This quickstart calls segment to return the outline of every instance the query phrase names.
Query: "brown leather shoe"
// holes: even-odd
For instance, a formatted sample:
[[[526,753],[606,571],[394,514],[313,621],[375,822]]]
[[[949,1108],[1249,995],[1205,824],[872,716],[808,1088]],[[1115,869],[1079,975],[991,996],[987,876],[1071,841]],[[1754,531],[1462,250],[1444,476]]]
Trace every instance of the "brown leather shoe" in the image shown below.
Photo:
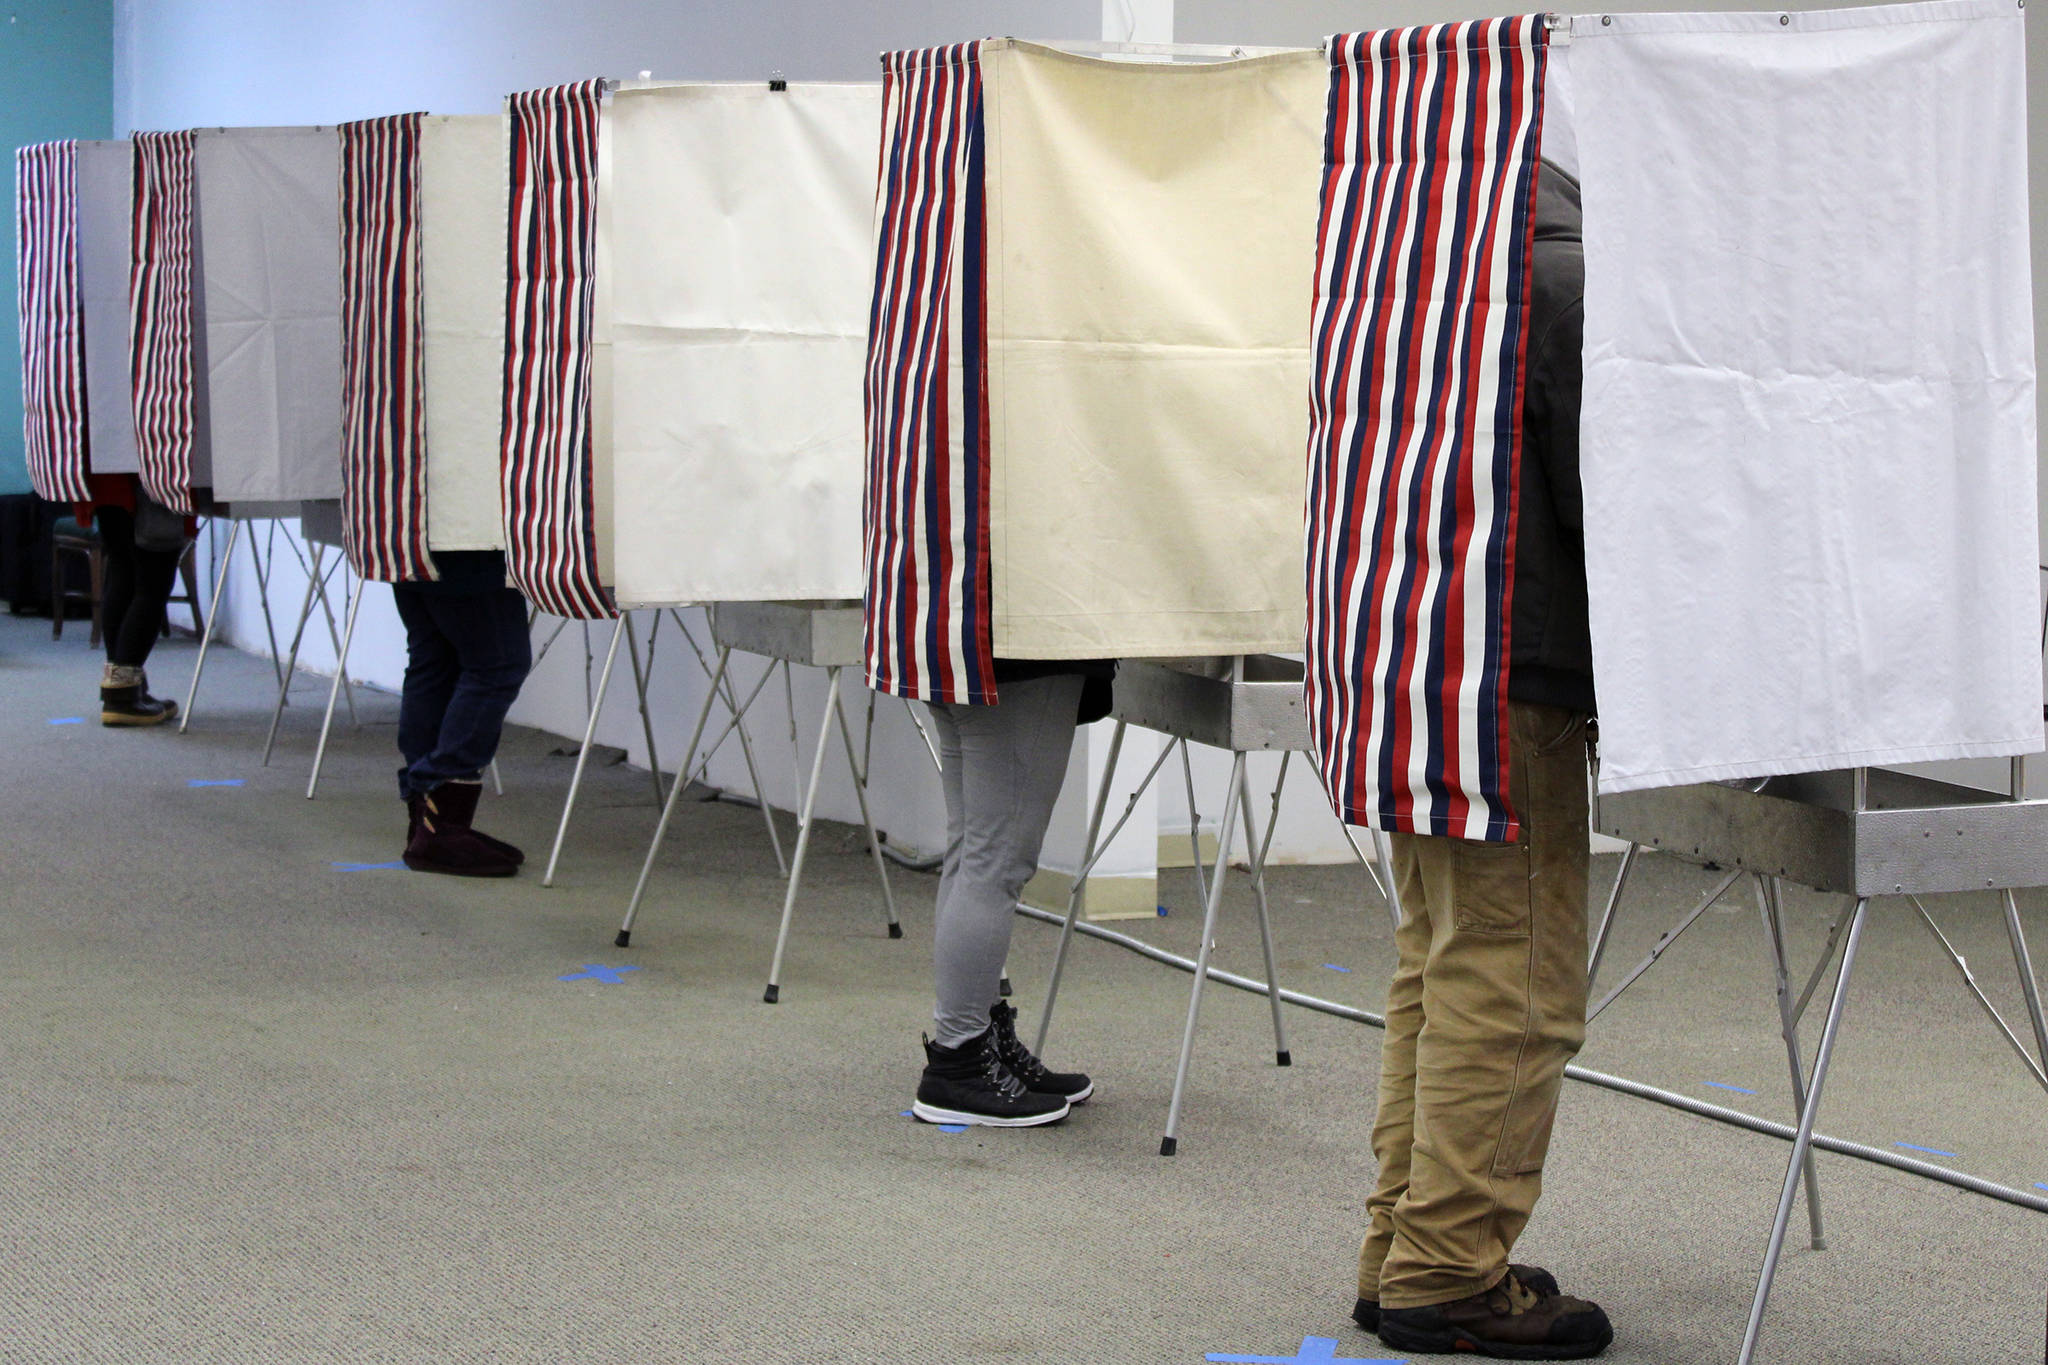
[[[1510,1264],[1509,1270],[1520,1280],[1521,1284],[1540,1298],[1552,1297],[1560,1293],[1557,1281],[1548,1271],[1536,1266]],[[1377,1334],[1381,1310],[1377,1300],[1360,1297],[1356,1302],[1352,1316],[1357,1325],[1365,1331]]]
[[[1387,1308],[1380,1311],[1379,1339],[1388,1346],[1411,1353],[1472,1353],[1495,1358],[1522,1360],[1578,1359],[1599,1355],[1612,1340],[1612,1327],[1603,1311],[1592,1302],[1559,1293],[1543,1296],[1530,1289],[1511,1269],[1495,1287],[1481,1293],[1445,1303],[1415,1308]]]

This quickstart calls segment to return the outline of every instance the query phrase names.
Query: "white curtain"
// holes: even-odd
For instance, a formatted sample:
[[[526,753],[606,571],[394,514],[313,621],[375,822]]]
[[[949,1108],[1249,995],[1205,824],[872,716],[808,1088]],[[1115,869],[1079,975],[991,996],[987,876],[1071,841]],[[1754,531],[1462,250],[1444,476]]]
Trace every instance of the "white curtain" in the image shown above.
[[[500,484],[500,440],[504,370],[506,222],[505,127],[500,115],[423,117],[420,130],[421,299],[423,307],[428,541],[433,551],[487,550],[504,547]]]
[[[853,598],[861,592],[862,373],[871,275],[879,85],[790,84],[783,92],[755,83],[624,88],[614,95],[606,136],[599,291],[608,354],[609,438],[596,442],[598,496],[609,499],[610,580],[621,606],[731,600]]]
[[[1585,388],[1581,431],[1587,558],[1606,791],[1829,768],[2038,751],[2043,743],[2037,576],[2035,390],[2027,201],[2022,12],[2009,0],[1968,0],[1828,12],[1578,16],[1570,58],[1586,217]]]
[[[1231,654],[1302,649],[1305,624],[1303,530],[1309,386],[1308,325],[1329,66],[1312,50],[1201,66],[1109,62],[1005,40],[982,45],[987,124],[988,309],[993,643],[998,656],[1020,658]]]
[[[195,136],[194,160],[200,313],[201,407],[210,436],[198,448],[210,452],[210,474],[203,478],[195,455],[194,486],[210,486],[216,502],[248,503],[340,497],[340,385],[338,139],[333,128],[204,129]]]

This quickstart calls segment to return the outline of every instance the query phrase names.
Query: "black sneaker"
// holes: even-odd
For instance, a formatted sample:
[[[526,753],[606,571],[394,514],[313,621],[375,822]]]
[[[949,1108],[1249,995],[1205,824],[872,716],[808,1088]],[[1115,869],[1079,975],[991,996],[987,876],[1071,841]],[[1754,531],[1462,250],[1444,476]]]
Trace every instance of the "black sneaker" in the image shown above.
[[[923,1040],[928,1061],[918,1086],[912,1112],[916,1118],[929,1123],[1015,1127],[1037,1126],[1062,1121],[1071,1107],[1063,1097],[1030,1091],[1003,1063],[996,1046],[994,1027],[954,1049]]]
[[[1560,1293],[1557,1281],[1547,1270],[1534,1266],[1511,1264],[1509,1269],[1525,1287],[1540,1298],[1554,1297]],[[1356,1302],[1352,1315],[1354,1322],[1366,1332],[1378,1334],[1381,1309],[1377,1300],[1360,1297]]]
[[[1016,1011],[1005,1001],[999,1000],[991,1006],[990,1017],[998,1054],[1006,1067],[1030,1090],[1041,1094],[1056,1095],[1072,1103],[1084,1103],[1093,1093],[1092,1081],[1087,1075],[1079,1073],[1057,1073],[1048,1070],[1022,1042],[1016,1031]]]
[[[1470,1353],[1501,1359],[1530,1360],[1579,1359],[1598,1355],[1612,1342],[1613,1330],[1605,1312],[1592,1302],[1562,1294],[1539,1296],[1510,1270],[1493,1289],[1454,1301],[1417,1308],[1387,1308],[1381,1311],[1378,1338],[1386,1345],[1405,1352],[1428,1354]]]

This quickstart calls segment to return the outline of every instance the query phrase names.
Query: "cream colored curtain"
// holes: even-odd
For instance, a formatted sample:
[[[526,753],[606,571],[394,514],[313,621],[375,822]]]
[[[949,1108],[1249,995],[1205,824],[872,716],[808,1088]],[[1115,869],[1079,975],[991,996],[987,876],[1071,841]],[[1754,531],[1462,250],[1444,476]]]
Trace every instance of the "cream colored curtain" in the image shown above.
[[[424,347],[429,549],[439,551],[498,549],[504,545],[500,489],[500,438],[504,373],[506,210],[504,121],[499,115],[422,118],[420,136],[422,305],[425,331]]]
[[[1004,658],[1213,655],[1301,649],[1304,629],[1303,520],[1309,367],[1307,340],[1328,65],[1312,51],[1197,66],[1096,61],[1005,39],[982,46],[987,118],[987,265],[994,649]]]

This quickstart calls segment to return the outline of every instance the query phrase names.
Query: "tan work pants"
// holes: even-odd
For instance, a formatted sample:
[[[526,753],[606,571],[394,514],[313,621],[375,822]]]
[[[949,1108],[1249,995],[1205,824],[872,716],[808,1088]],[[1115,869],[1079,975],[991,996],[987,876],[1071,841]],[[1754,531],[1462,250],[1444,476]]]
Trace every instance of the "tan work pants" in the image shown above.
[[[1502,1278],[1513,1246],[1536,1204],[1565,1065],[1583,1043],[1588,990],[1586,908],[1588,870],[1587,717],[1558,708],[1510,702],[1509,797],[1523,824],[1519,843],[1493,844],[1443,837],[1392,835],[1393,870],[1405,916],[1397,935],[1399,962],[1389,993],[1377,1116],[1372,1139],[1379,1170],[1360,1259],[1359,1296],[1393,1308],[1428,1306],[1486,1291]]]

